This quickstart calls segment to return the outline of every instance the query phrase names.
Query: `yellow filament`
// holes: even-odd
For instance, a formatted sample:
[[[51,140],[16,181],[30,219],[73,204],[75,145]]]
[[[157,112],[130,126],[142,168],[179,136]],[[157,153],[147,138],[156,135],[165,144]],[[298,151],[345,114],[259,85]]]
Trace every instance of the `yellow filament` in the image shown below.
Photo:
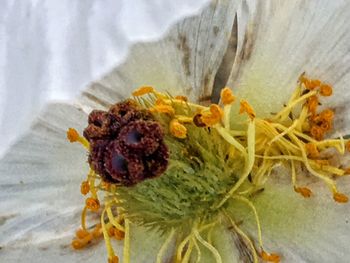
[[[250,207],[254,214],[254,215],[256,222],[258,233],[258,239],[260,247],[263,247],[262,234],[261,228],[260,221],[258,214],[254,205],[246,198],[242,196],[233,195],[232,198],[240,201],[244,203]]]
[[[169,245],[175,234],[175,230],[172,228],[167,238],[161,247],[157,255],[157,258],[156,263],[160,263],[164,262],[162,260],[165,252]]]
[[[222,260],[220,255],[216,248],[203,239],[200,235],[197,229],[194,229],[194,234],[198,241],[210,251],[213,255],[215,259],[216,263],[222,263]]]
[[[197,252],[197,256],[196,263],[199,263],[201,259],[201,251],[199,247],[196,239],[195,238],[191,238],[193,239],[193,242]]]
[[[119,230],[123,232],[125,232],[125,228],[116,220],[112,212],[111,208],[109,204],[107,204],[105,209],[107,213],[108,218],[112,225],[118,229]]]
[[[83,230],[87,230],[86,225],[86,216],[87,208],[85,205],[84,207],[81,214],[81,225],[83,229]]]
[[[115,256],[114,251],[112,247],[111,241],[109,236],[108,233],[106,225],[104,219],[105,214],[105,210],[104,210],[101,215],[101,220],[102,232],[104,237],[106,248],[108,254],[108,258],[113,258]]]
[[[189,241],[192,237],[193,235],[192,231],[179,245],[177,250],[177,254],[176,257],[177,262],[181,262],[182,258],[182,252],[185,246]]]
[[[126,263],[130,263],[130,223],[128,219],[125,219],[125,236],[124,241],[123,258],[123,262]]]
[[[216,208],[216,209],[221,207],[232,195],[246,180],[250,173],[253,167],[255,159],[255,120],[249,121],[247,135],[247,139],[248,147],[247,145],[248,151],[248,156],[246,162],[245,168],[243,172],[241,177],[233,187],[225,196],[223,199]]]
[[[246,155],[246,151],[243,145],[242,145],[228,133],[226,129],[218,125],[216,126],[214,126],[214,127],[222,137],[224,139],[230,144],[236,148],[242,153],[245,155]]]
[[[317,91],[311,91],[304,95],[299,97],[299,98],[293,100],[287,104],[287,106],[282,109],[273,119],[276,120],[281,119],[281,120],[285,119],[285,116],[289,116],[288,115],[294,107],[308,98],[313,96],[317,94]]]
[[[190,256],[192,252],[194,244],[193,242],[193,238],[192,237],[189,241],[189,243],[187,247],[187,249],[184,256],[182,261],[180,262],[185,263],[189,262]]]
[[[236,224],[228,214],[229,213],[225,212],[226,217],[228,218],[232,226],[238,234],[244,238],[248,244],[251,250],[253,257],[253,263],[259,263],[258,258],[255,247],[254,246],[251,240]]]

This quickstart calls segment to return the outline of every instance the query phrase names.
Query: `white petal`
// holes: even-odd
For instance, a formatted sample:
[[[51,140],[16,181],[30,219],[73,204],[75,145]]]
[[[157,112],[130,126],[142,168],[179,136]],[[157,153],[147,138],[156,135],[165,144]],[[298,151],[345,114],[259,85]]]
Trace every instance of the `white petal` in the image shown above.
[[[337,121],[336,129],[342,133],[349,132],[349,114],[346,106],[350,95],[348,86],[350,79],[350,51],[349,47],[350,33],[348,21],[350,17],[350,5],[348,1],[332,1],[319,0],[315,1],[248,1],[239,12],[238,19],[240,38],[237,56],[233,67],[228,85],[234,88],[237,94],[248,99],[262,117],[280,109],[288,99],[296,85],[299,75],[304,71],[312,78],[318,78],[334,86],[334,96],[328,100],[327,106],[335,107],[341,116]]]
[[[53,100],[70,100],[82,90],[88,83],[104,74],[120,63],[125,57],[129,47],[132,43],[141,39],[145,41],[159,37],[175,22],[198,11],[208,0],[191,1],[191,5],[184,1],[177,1],[175,5],[172,1],[149,1],[139,0],[138,2],[125,0],[93,1],[85,1],[73,2],[68,0],[58,1],[14,1],[4,0],[1,5],[0,16],[0,70],[0,123],[1,128],[0,147],[0,156],[4,153],[8,146],[27,130],[29,126],[43,106]]]
[[[166,37],[158,42],[136,44],[131,50],[126,62],[108,74],[101,80],[97,82],[84,92],[84,96],[81,101],[82,105],[88,105],[92,108],[104,107],[130,95],[131,91],[142,85],[151,85],[160,90],[166,90],[175,95],[180,94],[188,96],[193,100],[208,100],[212,92],[212,88],[215,76],[226,51],[229,41],[235,15],[239,1],[217,1],[210,4],[199,16],[188,18],[171,28]]]
[[[201,94],[209,95],[214,77],[227,45],[234,17],[235,5],[226,5],[224,1],[220,6],[213,4],[205,10],[201,16],[188,19],[176,26],[165,40],[153,43],[135,45],[125,63],[112,73],[86,91],[81,102],[82,108],[61,104],[50,105],[39,121],[25,137],[14,146],[0,162],[0,170],[1,178],[0,209],[2,217],[0,243],[6,253],[7,258],[15,260],[21,255],[28,258],[31,249],[35,250],[46,244],[50,246],[47,256],[52,250],[53,256],[60,254],[58,246],[67,243],[73,235],[74,230],[79,226],[79,215],[84,199],[79,192],[79,186],[87,171],[86,158],[86,152],[77,145],[71,145],[66,141],[65,132],[68,127],[74,127],[81,131],[86,124],[86,117],[85,111],[90,107],[97,108],[124,98],[130,93],[130,89],[142,84],[150,84],[160,88],[181,91],[193,97],[197,97]],[[75,258],[67,253],[67,257]],[[216,41],[212,40],[217,35]]]
[[[339,204],[334,201],[326,186],[321,183],[312,183],[306,186],[312,190],[314,195],[310,198],[306,199],[295,193],[290,183],[290,175],[284,173],[276,175],[273,181],[266,185],[264,192],[258,195],[254,201],[257,210],[260,218],[265,248],[268,252],[277,252],[282,258],[282,262],[294,263],[309,262],[336,262],[343,263],[348,262],[350,254],[348,247],[349,243],[350,227],[349,204]],[[255,219],[251,211],[244,206],[236,206],[235,214],[238,221],[242,220],[243,224],[241,226],[252,236],[257,240]],[[345,180],[337,180],[338,184],[341,191],[349,196],[350,192],[350,183],[349,178],[342,178]]]

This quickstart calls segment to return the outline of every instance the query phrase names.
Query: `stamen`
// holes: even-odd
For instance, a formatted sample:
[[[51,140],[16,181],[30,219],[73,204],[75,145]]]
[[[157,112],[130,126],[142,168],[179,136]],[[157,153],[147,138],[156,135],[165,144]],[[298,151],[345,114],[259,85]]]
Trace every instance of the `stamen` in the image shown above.
[[[185,126],[180,123],[177,119],[173,119],[170,123],[169,127],[172,135],[177,138],[183,139],[187,137],[187,130]]]
[[[78,132],[73,128],[69,128],[67,132],[67,138],[71,143],[76,142],[78,142],[82,144],[85,148],[89,149],[89,143],[84,137],[80,136]]]
[[[312,158],[313,159],[318,158],[320,154],[318,150],[316,145],[313,143],[307,143],[305,146],[308,157]]]
[[[86,199],[86,207],[90,210],[94,212],[97,212],[98,211],[100,207],[100,203],[98,199],[94,198],[90,198],[92,197]]]
[[[170,244],[175,234],[175,230],[176,229],[172,228],[167,238],[164,242],[159,251],[157,255],[156,263],[162,263],[163,261],[163,257],[166,250]]]
[[[154,92],[154,88],[150,86],[143,86],[133,92],[132,95],[136,97],[142,96],[146,94],[152,93]]]
[[[228,105],[232,104],[235,100],[235,96],[233,94],[232,90],[230,88],[226,87],[225,88],[221,90],[221,95],[220,93],[221,101],[224,105]]]
[[[188,98],[186,96],[178,95],[179,96],[175,96],[176,101],[177,100],[180,100],[186,102],[188,101]]]
[[[161,104],[157,105],[156,105],[151,109],[150,110],[154,112],[163,113],[171,115],[174,115],[175,113],[175,111],[173,107],[169,105]]]
[[[309,188],[305,187],[296,187],[294,188],[295,192],[300,193],[303,197],[308,198],[310,198],[312,194],[312,192]]]
[[[256,116],[254,109],[253,109],[247,101],[243,100],[241,100],[240,103],[240,107],[239,114],[247,113],[251,120],[253,120]]]
[[[348,196],[345,196],[347,195],[341,193],[335,192],[333,195],[334,200],[339,203],[347,203],[349,200]]]
[[[83,181],[81,184],[81,189],[80,187],[81,193],[81,194],[86,195],[89,193],[90,189],[89,182],[87,181]]]
[[[119,257],[115,255],[113,257],[109,258],[108,259],[108,263],[119,263]]]
[[[202,112],[201,120],[205,125],[210,126],[214,126],[214,125],[219,123],[221,120],[223,116],[223,112],[221,108],[217,105],[216,104],[212,104],[211,106],[210,104],[209,112],[207,111]]]
[[[323,96],[331,96],[333,92],[333,90],[331,86],[327,84],[322,84],[320,88],[320,94]]]
[[[280,256],[277,254],[273,254],[275,253],[270,254],[266,253],[263,249],[261,252],[261,257],[264,261],[276,263],[280,262]]]

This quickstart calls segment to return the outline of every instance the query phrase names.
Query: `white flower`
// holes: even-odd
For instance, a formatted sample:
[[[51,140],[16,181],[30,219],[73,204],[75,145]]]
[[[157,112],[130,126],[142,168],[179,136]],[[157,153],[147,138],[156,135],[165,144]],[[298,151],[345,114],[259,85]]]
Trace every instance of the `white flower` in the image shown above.
[[[334,136],[347,135],[349,129],[346,103],[349,99],[350,32],[348,23],[350,11],[350,5],[345,1],[217,1],[213,2],[198,16],[186,19],[172,28],[165,38],[157,42],[136,44],[123,64],[89,87],[74,104],[55,103],[49,106],[26,136],[13,147],[0,163],[1,183],[0,203],[1,255],[8,263],[25,258],[30,261],[44,262],[48,261],[91,262],[107,260],[101,244],[76,253],[68,248],[74,229],[78,228],[82,199],[77,188],[87,172],[85,165],[87,155],[78,147],[67,145],[64,133],[69,126],[81,130],[85,127],[87,114],[93,109],[104,109],[109,105],[128,97],[134,88],[146,84],[171,93],[186,94],[191,100],[203,102],[212,96],[218,96],[218,90],[225,85],[232,87],[237,95],[249,101],[259,117],[265,117],[281,109],[294,91],[299,76],[305,71],[307,75],[331,84],[334,88],[334,94],[327,102],[327,107],[332,107],[336,113]],[[348,262],[349,226],[348,205],[334,203],[325,185],[317,181],[308,184],[315,196],[305,200],[295,193],[289,183],[290,177],[289,172],[282,171],[265,185],[265,190],[253,200],[259,215],[266,247],[281,254],[283,262]],[[222,257],[222,262],[249,262],[251,257],[247,245],[238,234],[234,235],[222,226],[216,229],[213,239]],[[153,262],[164,239],[159,238],[156,233],[135,227],[131,233],[131,262]],[[236,208],[237,221],[242,220],[242,229],[256,240],[254,217],[248,210]],[[349,194],[349,179],[344,177],[336,181],[342,193]],[[202,255],[202,262],[214,262],[209,253]]]

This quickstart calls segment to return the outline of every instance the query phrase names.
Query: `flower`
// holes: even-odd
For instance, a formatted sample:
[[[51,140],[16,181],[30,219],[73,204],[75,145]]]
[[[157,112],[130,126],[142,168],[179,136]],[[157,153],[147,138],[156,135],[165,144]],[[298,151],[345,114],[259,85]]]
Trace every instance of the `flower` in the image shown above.
[[[225,86],[232,87],[236,97],[242,100],[224,106],[222,116],[215,106],[207,113],[215,116],[215,122],[210,123],[210,129],[215,129],[236,146],[229,154],[228,158],[236,155],[240,147],[231,137],[255,138],[255,132],[269,130],[271,125],[284,118],[296,119],[306,112],[309,120],[297,129],[307,130],[313,127],[330,130],[330,111],[323,113],[320,123],[317,118],[323,111],[311,100],[307,101],[303,111],[290,114],[289,108],[298,99],[318,95],[317,80],[333,87],[333,95],[329,97],[317,96],[320,101],[334,112],[334,130],[336,134],[310,132],[316,145],[326,136],[338,137],[347,134],[346,113],[348,69],[349,60],[347,44],[350,37],[347,26],[349,4],[340,2],[318,1],[310,3],[294,1],[277,2],[273,1],[255,2],[218,1],[208,6],[200,16],[188,19],[169,32],[169,37],[156,43],[135,46],[125,64],[88,89],[76,105],[52,105],[30,134],[10,152],[1,163],[2,171],[7,174],[6,183],[22,179],[24,183],[5,188],[3,205],[9,217],[2,228],[5,234],[14,233],[11,240],[17,240],[22,232],[14,232],[14,228],[21,229],[23,233],[30,228],[38,246],[46,245],[48,253],[59,253],[57,244],[64,244],[64,238],[71,235],[74,224],[71,215],[75,213],[78,220],[79,201],[75,193],[79,192],[82,171],[87,158],[79,147],[67,147],[64,132],[70,126],[82,131],[86,125],[87,113],[94,109],[106,109],[106,106],[125,99],[130,93],[129,88],[150,85],[159,91],[163,89],[175,94],[185,94],[189,100],[180,103],[204,102],[207,97],[218,92],[214,83],[225,82],[219,89]],[[283,262],[346,262],[349,255],[346,247],[348,242],[347,205],[335,203],[323,181],[304,177],[305,171],[300,170],[296,179],[297,185],[294,190],[290,183],[290,170],[273,165],[274,171],[262,190],[252,193],[249,200],[236,196],[237,202],[232,201],[232,212],[235,217],[229,230],[226,224],[219,224],[212,232],[212,243],[217,253],[211,248],[201,250],[208,262],[218,261],[218,253],[223,263],[235,259],[250,263],[253,257],[250,240],[258,245],[260,238],[254,221],[258,216],[266,250],[261,251],[260,256],[263,260],[277,261],[278,256],[268,251],[277,251]],[[126,220],[124,228],[130,228],[124,238],[131,247],[124,246],[124,255],[130,252],[131,262],[154,262],[163,243],[172,242],[173,231],[169,232],[170,239],[159,237],[159,233],[140,227],[130,226]],[[334,152],[323,152],[308,145],[306,150],[301,153],[317,160],[317,151],[324,155],[324,160],[338,166],[340,161]],[[344,176],[336,180],[340,191],[332,193],[337,201],[345,200],[339,193],[349,194],[348,178]],[[290,133],[288,129],[278,133],[270,141],[257,143],[261,151]],[[104,252],[98,250],[97,245],[75,254],[67,249],[65,253],[72,258]],[[229,44],[235,37],[235,17],[237,17],[238,39],[235,60],[226,61],[233,53]],[[198,231],[193,231],[197,243],[208,244]],[[226,127],[237,127],[238,132],[226,137]],[[246,132],[240,128],[248,118],[248,123],[255,123]],[[93,240],[83,230],[76,234],[84,240]],[[329,164],[315,161],[312,165],[324,170]],[[97,238],[102,230],[98,225],[91,230]],[[173,120],[177,112],[160,112]],[[40,212],[37,227],[30,224]],[[300,76],[304,76],[300,90],[297,82]],[[330,96],[329,88],[320,92]],[[93,208],[97,208],[95,200],[90,200]],[[301,123],[293,122],[290,127],[296,127]],[[201,116],[195,115],[201,127]],[[25,255],[38,255],[32,250]],[[191,131],[185,123],[188,137]],[[255,179],[254,175],[245,174],[248,178]],[[36,161],[26,162],[30,156]],[[241,103],[242,115],[238,116]],[[52,136],[44,136],[45,132]]]

